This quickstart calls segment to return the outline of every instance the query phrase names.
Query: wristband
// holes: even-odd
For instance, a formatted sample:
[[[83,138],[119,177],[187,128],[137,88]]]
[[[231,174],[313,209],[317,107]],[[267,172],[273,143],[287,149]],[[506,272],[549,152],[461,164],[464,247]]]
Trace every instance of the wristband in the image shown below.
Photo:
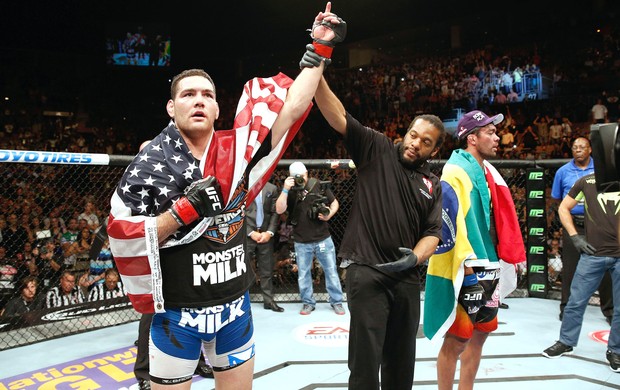
[[[183,196],[184,197],[179,198],[177,202],[172,206],[170,210],[173,216],[177,217],[177,223],[180,219],[182,225],[188,225],[201,217],[196,210],[187,197]]]
[[[319,43],[315,41],[312,43],[315,49],[315,52],[319,55],[326,58],[331,58],[331,56],[333,51],[333,47],[330,47],[324,44]]]
[[[476,274],[474,273],[475,274],[466,275],[464,278],[463,282],[463,286],[467,287],[470,286],[474,285],[478,283],[478,279]]]
[[[283,194],[288,194],[289,192],[289,190],[284,188],[282,191]]]
[[[175,222],[181,226],[185,225],[184,224],[182,221],[176,214],[173,210],[174,209],[170,209],[169,211],[172,217],[175,221]]]

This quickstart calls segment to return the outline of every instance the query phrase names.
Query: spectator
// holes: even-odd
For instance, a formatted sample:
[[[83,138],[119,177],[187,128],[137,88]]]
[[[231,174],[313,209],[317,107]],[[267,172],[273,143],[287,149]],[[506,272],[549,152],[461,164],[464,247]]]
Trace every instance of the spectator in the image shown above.
[[[86,201],[84,211],[78,216],[78,220],[85,220],[90,230],[94,231],[100,226],[100,222],[98,216],[97,216],[95,207],[92,201]]]
[[[36,247],[33,253],[38,255],[35,260],[40,279],[42,284],[41,289],[46,290],[58,284],[61,276],[62,275],[64,260],[62,256],[62,250],[57,246],[53,240],[47,239],[40,248]]]
[[[591,111],[592,124],[603,123],[608,123],[608,109],[604,104],[602,98],[597,98],[596,104],[592,106]]]
[[[17,269],[17,273],[15,277],[15,281],[19,281],[28,276],[37,276],[38,272],[35,260],[32,251],[33,250],[31,242],[26,242],[22,250],[15,255],[14,264]]]
[[[514,136],[510,131],[507,126],[503,126],[501,130],[498,135],[499,135],[500,139],[500,144],[504,152],[508,152],[512,151],[512,150],[515,145],[515,141]]]
[[[511,102],[510,98],[510,94],[514,92],[512,88],[513,84],[513,78],[510,71],[506,70],[507,71],[503,71],[503,74],[501,80],[502,86],[501,88],[503,92],[507,95],[508,101],[509,102]]]
[[[495,97],[494,102],[494,103],[498,105],[503,105],[507,103],[508,102],[507,97],[500,89]]]
[[[104,276],[105,272],[109,269],[114,268],[114,264],[113,259],[109,245],[109,240],[106,236],[98,255],[95,259],[90,259],[90,264],[89,277],[91,284],[99,283],[103,283]]]
[[[38,291],[38,281],[36,277],[32,276],[27,276],[21,280],[19,286],[20,296],[10,300],[0,312],[0,317],[11,317],[21,315],[33,310],[38,310],[44,308],[44,302],[41,296],[37,295]]]
[[[519,96],[514,90],[510,90],[506,96],[508,104],[509,103],[514,103],[519,102]]]
[[[34,236],[35,242],[39,243],[44,240],[51,238],[52,233],[50,229],[50,226],[45,224],[45,222],[41,220],[37,215],[31,219],[32,225],[32,229]]]
[[[3,240],[6,244],[6,256],[12,259],[16,258],[17,253],[21,251],[25,243],[29,241],[28,233],[23,226],[18,225],[18,216],[14,213],[9,213],[7,220],[8,225],[6,230],[3,233]]]
[[[67,232],[66,228],[62,226],[61,222],[61,218],[57,217],[52,217],[48,219],[50,220],[51,239],[52,237],[55,242],[61,242],[62,236]]]
[[[563,136],[558,147],[558,149],[560,153],[560,157],[565,158],[569,158],[571,155],[572,149],[572,145],[571,147],[572,142],[570,138],[565,136]]]
[[[541,145],[546,145],[549,141],[549,120],[548,116],[544,115],[537,114],[533,122],[537,129],[537,133],[539,137]]]
[[[568,117],[562,117],[562,124],[561,122],[562,130],[562,136],[565,137],[569,138],[569,139],[573,137],[573,130],[572,128],[573,124],[569,119]]]
[[[514,89],[517,95],[521,95],[522,89],[522,84],[523,72],[520,66],[518,66],[514,69],[513,73]]]
[[[523,142],[523,145],[526,150],[526,151],[530,151],[535,152],[537,147],[539,143],[538,141],[538,137],[533,130],[532,126],[531,125],[527,125],[524,130],[522,138]]]
[[[73,271],[84,271],[90,269],[90,259],[89,254],[92,243],[94,237],[88,227],[83,227],[80,231],[76,243],[72,245],[74,245],[76,256],[76,262]]]
[[[554,118],[549,128],[549,141],[551,144],[555,144],[559,145],[561,143],[562,135],[562,126],[557,118]]]
[[[71,217],[68,221],[67,228],[66,232],[62,236],[60,243],[63,251],[64,260],[66,268],[71,269],[75,267],[77,260],[77,255],[79,251],[79,247],[78,240],[79,237],[78,222],[76,218]]]
[[[62,231],[63,234],[66,229],[66,225],[65,220],[61,215],[61,212],[60,207],[54,207],[50,212],[48,217],[46,219],[50,219],[50,225],[52,228],[59,227]]]
[[[550,239],[549,247],[547,251],[548,263],[548,274],[549,282],[555,285],[560,281],[558,279],[561,273],[562,269],[562,263],[560,241],[556,238]]]

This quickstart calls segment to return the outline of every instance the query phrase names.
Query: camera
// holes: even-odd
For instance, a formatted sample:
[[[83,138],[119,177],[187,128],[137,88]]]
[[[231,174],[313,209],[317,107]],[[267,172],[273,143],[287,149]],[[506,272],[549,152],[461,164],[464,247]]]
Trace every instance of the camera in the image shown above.
[[[302,201],[310,203],[307,209],[307,216],[311,219],[318,219],[318,215],[327,215],[331,212],[327,204],[329,201],[324,192],[331,187],[331,181],[319,181],[313,178],[308,181],[307,188],[302,186],[302,189],[306,189],[306,191],[299,191],[292,210],[289,215],[289,223],[294,226],[296,226],[302,209],[296,205]],[[313,191],[317,184],[319,187],[319,193]],[[300,180],[304,180],[302,176]],[[292,189],[296,187],[291,187]]]
[[[319,214],[323,215],[327,215],[331,212],[327,204],[329,199],[324,195],[326,190],[331,186],[331,181],[319,181],[320,193],[312,193],[307,195],[308,200],[312,203],[308,211],[309,218],[314,219],[318,219]]]
[[[317,196],[317,199],[313,200],[310,209],[308,210],[308,214],[311,219],[318,219],[319,214],[324,215],[329,215],[330,211],[329,207],[326,205],[327,197],[316,194],[312,194]]]
[[[305,181],[303,175],[299,174],[298,174],[294,176],[294,186],[290,188],[293,190],[300,190],[304,189],[305,185]]]

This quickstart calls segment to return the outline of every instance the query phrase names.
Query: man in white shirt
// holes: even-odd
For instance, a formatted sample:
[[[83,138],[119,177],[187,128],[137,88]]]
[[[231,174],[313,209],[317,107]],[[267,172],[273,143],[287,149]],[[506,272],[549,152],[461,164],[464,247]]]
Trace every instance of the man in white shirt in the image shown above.
[[[602,99],[598,97],[597,102],[591,109],[592,119],[592,123],[607,123],[608,121],[608,112],[607,108],[603,103]]]

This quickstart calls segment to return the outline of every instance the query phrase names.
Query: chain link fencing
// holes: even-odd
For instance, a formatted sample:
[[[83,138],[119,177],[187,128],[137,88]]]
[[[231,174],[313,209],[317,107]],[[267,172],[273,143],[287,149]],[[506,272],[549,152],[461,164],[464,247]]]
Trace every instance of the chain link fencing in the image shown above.
[[[96,281],[92,286],[74,287],[82,289],[85,297],[84,302],[54,308],[45,306],[46,297],[53,288],[59,285],[63,269],[71,270],[78,286],[83,280],[92,281],[108,267],[113,267],[113,262],[106,253],[107,243],[94,256],[90,240],[90,247],[74,254],[64,246],[71,238],[66,231],[72,219],[80,219],[80,214],[95,214],[100,223],[108,216],[110,198],[126,167],[131,160],[132,156],[118,156],[0,150],[0,176],[4,178],[4,184],[0,190],[0,231],[3,237],[0,243],[0,309],[5,309],[9,301],[21,298],[20,280],[28,276],[34,277],[38,284],[37,298],[43,306],[15,316],[4,315],[0,316],[0,350],[137,320],[141,315],[134,311],[126,297],[88,301],[89,290],[102,281]],[[337,249],[342,239],[355,192],[356,171],[349,160],[300,160],[309,168],[309,176],[331,183],[331,188],[340,204],[339,212],[330,220],[330,231]],[[529,168],[543,166],[547,199],[555,170],[569,160],[529,161],[499,160],[493,162],[511,188],[525,243],[528,233],[526,182]],[[274,290],[277,302],[299,302],[297,275],[291,262],[294,258],[290,225],[286,224],[286,215],[281,215],[279,232],[273,238],[276,263],[274,270]],[[549,257],[548,280],[542,292],[545,297],[557,298],[560,282],[556,270],[561,268],[561,255]],[[547,238],[551,241],[554,233],[560,228],[556,207],[547,207],[545,214],[545,222],[549,236],[544,238],[545,258],[547,264]],[[313,274],[315,298],[326,303],[328,299],[320,267],[318,261]],[[519,273],[518,287],[513,296],[529,296],[532,292],[528,276],[528,267],[523,267]],[[281,160],[271,180],[279,189],[288,174],[288,167],[294,160]],[[253,302],[262,301],[258,279],[250,291]],[[432,169],[438,176],[445,161],[434,161]],[[80,221],[76,241],[84,241],[80,230],[90,230]],[[546,264],[543,275],[547,276]]]

